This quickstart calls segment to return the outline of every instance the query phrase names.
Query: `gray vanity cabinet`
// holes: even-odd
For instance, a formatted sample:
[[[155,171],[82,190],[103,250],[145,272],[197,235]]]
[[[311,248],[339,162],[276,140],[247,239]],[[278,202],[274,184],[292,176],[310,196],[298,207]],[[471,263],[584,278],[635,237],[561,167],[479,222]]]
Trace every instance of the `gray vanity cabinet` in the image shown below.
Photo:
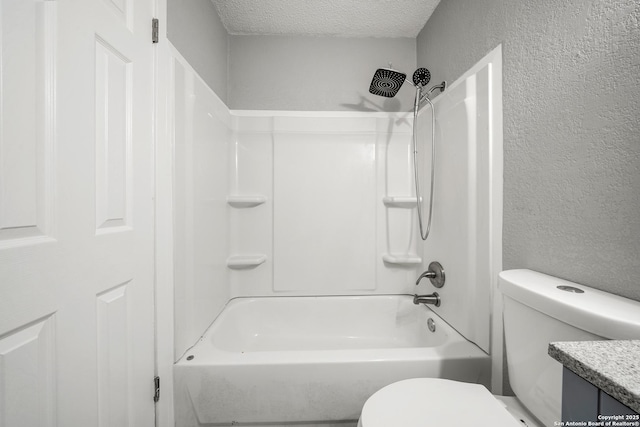
[[[611,420],[611,418],[598,417],[598,415],[607,416],[620,416],[623,418],[617,421],[640,421],[640,416],[633,410],[582,378],[565,367],[563,371],[562,412],[562,421],[566,423],[567,421],[602,422],[606,419]]]

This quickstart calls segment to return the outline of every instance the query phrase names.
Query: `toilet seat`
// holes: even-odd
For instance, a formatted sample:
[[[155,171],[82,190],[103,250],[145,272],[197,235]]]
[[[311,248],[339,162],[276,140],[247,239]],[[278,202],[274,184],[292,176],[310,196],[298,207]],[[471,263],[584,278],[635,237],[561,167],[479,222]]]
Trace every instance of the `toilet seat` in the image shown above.
[[[478,426],[485,425],[495,427],[523,427],[520,423],[510,415],[503,405],[482,385],[432,378],[417,378],[397,382],[389,385],[376,392],[365,402],[359,422],[359,427],[424,427],[435,426],[439,427]]]

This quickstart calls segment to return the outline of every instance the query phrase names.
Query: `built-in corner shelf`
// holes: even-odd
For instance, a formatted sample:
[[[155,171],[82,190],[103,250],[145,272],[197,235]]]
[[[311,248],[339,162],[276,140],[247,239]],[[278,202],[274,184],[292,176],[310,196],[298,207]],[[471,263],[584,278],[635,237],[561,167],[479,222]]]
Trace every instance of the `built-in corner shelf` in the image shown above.
[[[234,195],[227,197],[227,203],[231,206],[235,208],[251,208],[265,203],[267,199],[265,196],[254,195],[252,196],[242,196]]]
[[[417,204],[415,196],[387,196],[382,199],[385,206],[389,207],[404,208],[415,208]]]
[[[422,263],[422,258],[415,254],[393,254],[385,253],[382,257],[383,261],[390,264],[403,265],[418,265]]]
[[[234,255],[227,258],[226,263],[228,268],[233,269],[245,269],[254,268],[262,264],[267,260],[267,256],[262,254],[258,254],[254,255]]]

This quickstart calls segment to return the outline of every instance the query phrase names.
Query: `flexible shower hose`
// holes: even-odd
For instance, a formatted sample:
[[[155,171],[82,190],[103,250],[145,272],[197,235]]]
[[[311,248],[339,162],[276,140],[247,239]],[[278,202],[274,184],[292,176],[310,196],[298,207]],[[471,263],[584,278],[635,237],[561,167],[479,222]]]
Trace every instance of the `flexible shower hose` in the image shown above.
[[[428,238],[430,231],[432,219],[434,191],[435,171],[435,156],[436,152],[435,135],[435,109],[433,104],[427,96],[424,97],[431,107],[432,113],[432,124],[431,128],[432,132],[431,176],[430,185],[430,190],[429,213],[426,230],[424,228],[422,218],[422,211],[419,179],[418,162],[417,154],[418,154],[417,146],[418,134],[417,129],[419,106],[421,102],[422,88],[418,86],[416,92],[416,97],[414,105],[413,138],[413,152],[414,174],[418,220],[419,226],[420,238],[424,241]]]

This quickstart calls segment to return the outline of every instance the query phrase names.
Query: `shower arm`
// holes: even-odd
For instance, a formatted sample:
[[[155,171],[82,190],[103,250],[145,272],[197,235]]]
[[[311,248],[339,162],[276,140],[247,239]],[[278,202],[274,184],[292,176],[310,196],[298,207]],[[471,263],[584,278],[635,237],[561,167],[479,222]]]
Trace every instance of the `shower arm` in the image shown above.
[[[419,102],[420,106],[428,97],[430,100],[430,96],[432,92],[439,89],[441,93],[445,91],[447,84],[446,80],[445,82],[444,80],[441,84],[435,85],[428,89],[425,93],[421,94]]]

